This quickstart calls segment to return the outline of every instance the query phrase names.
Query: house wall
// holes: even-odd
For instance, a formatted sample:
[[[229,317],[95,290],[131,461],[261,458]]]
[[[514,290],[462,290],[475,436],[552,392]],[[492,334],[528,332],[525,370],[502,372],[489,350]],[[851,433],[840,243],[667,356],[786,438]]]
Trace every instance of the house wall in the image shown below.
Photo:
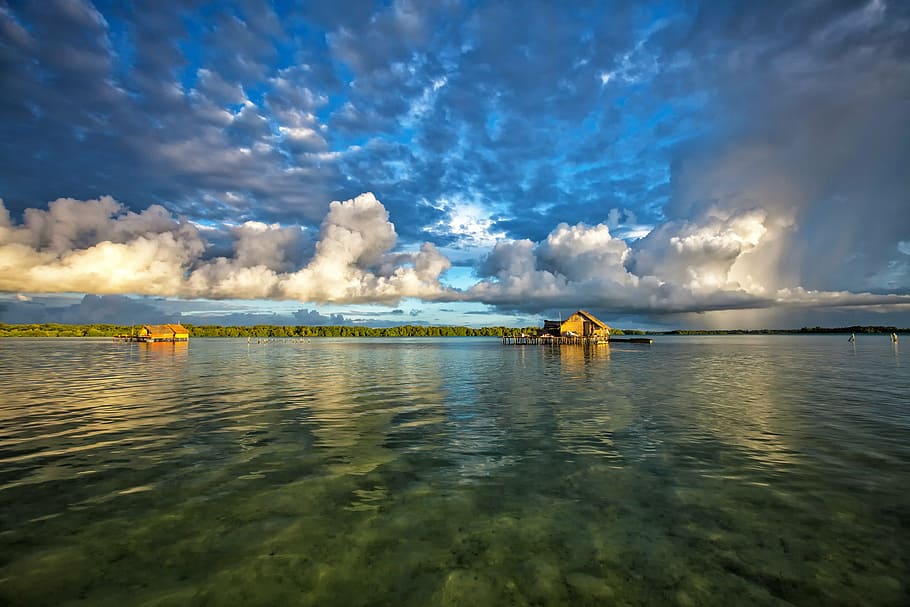
[[[541,332],[543,334],[557,336],[561,335],[561,324],[559,321],[545,320],[543,328]]]
[[[145,339],[153,341],[188,341],[189,334],[186,330],[181,330],[170,326],[165,329],[159,327],[155,327],[151,330],[145,326],[138,331],[138,336]]]
[[[609,337],[609,329],[600,327],[589,321],[582,315],[575,313],[566,319],[561,326],[561,333],[564,335],[570,331],[580,336],[591,335],[601,337]],[[585,327],[585,323],[590,323],[591,328],[586,334]]]
[[[603,338],[609,337],[610,333],[610,332],[609,328],[601,328],[597,327],[599,328],[595,328],[594,334],[599,337],[605,337]]]
[[[187,330],[181,325],[168,325],[173,334],[173,338],[179,340],[188,339],[189,335]]]
[[[573,314],[562,323],[560,330],[563,335],[569,332],[572,332],[578,335],[584,335],[584,318],[577,314]]]

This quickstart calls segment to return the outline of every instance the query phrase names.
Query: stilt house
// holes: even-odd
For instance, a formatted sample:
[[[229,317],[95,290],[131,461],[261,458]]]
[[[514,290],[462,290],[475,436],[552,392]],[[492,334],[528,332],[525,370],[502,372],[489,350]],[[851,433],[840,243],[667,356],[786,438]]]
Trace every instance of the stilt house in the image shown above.
[[[164,325],[144,325],[138,332],[137,336],[140,341],[153,342],[171,342],[188,341],[189,333],[187,329],[179,324],[166,324]]]
[[[608,338],[610,334],[610,327],[591,314],[583,310],[579,310],[562,322],[549,320],[545,320],[542,333],[555,336],[568,337],[587,337]]]

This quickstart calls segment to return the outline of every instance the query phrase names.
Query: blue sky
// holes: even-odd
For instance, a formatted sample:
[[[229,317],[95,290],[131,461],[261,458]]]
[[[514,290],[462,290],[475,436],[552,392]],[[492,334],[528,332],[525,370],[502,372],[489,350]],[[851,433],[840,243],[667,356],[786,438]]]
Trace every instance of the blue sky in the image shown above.
[[[718,328],[910,323],[910,6],[901,2],[408,2],[120,2],[0,1],[0,322],[146,322],[168,318],[200,322],[504,324],[528,325],[584,307],[617,326]]]

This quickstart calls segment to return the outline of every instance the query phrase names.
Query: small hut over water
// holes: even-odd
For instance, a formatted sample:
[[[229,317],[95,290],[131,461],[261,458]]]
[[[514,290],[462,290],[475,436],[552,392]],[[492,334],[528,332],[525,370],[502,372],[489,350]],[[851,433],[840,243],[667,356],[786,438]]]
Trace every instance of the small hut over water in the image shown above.
[[[546,320],[541,333],[557,337],[579,337],[608,339],[611,331],[610,327],[590,313],[580,309],[563,321]]]
[[[145,325],[138,331],[137,340],[147,342],[177,342],[188,341],[189,333],[187,329],[179,324],[167,324],[163,325]]]
[[[563,321],[545,320],[543,328],[539,330],[538,335],[505,335],[501,337],[503,345],[548,345],[553,346],[560,345],[596,345],[617,342],[644,344],[653,344],[653,339],[648,337],[618,338],[611,337],[612,329],[598,318],[584,310],[578,310]]]

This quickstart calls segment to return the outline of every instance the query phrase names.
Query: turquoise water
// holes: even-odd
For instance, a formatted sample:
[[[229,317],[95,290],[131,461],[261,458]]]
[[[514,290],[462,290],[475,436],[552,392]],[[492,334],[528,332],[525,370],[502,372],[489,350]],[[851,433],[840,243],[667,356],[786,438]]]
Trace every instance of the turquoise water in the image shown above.
[[[862,336],[854,346],[843,336],[658,337],[652,346],[501,346],[497,339],[314,339],[310,342],[197,339],[186,345],[115,344],[105,340],[5,339],[0,348],[0,605],[904,605],[910,598],[910,359],[884,336]]]

